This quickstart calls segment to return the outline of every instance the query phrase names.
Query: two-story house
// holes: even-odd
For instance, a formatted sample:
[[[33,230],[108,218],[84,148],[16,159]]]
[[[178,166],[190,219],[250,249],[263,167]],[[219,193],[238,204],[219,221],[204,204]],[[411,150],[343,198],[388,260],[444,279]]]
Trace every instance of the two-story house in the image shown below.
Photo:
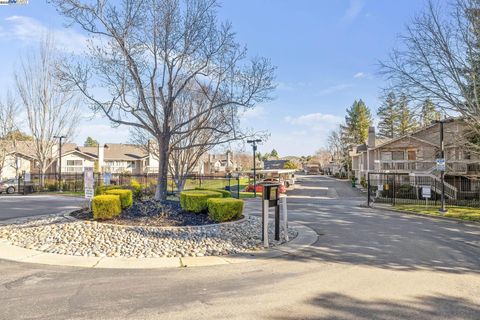
[[[409,183],[422,183],[439,181],[439,173],[436,169],[436,159],[440,159],[440,123],[435,123],[429,126],[421,128],[416,131],[406,135],[385,141],[379,141],[375,136],[375,129],[371,126],[367,143],[360,145],[351,153],[353,173],[358,180],[367,179],[368,172],[385,173],[408,173]],[[459,193],[477,192],[479,185],[476,181],[480,174],[480,155],[470,153],[463,143],[466,129],[466,124],[460,119],[453,119],[453,121],[444,123],[444,143],[446,167],[445,176],[447,195],[451,198],[456,198]]]

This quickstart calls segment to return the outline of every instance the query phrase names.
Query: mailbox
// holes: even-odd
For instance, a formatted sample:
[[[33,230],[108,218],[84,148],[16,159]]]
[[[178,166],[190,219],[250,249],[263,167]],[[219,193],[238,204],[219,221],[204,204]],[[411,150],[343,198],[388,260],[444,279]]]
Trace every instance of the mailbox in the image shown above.
[[[264,242],[264,246],[268,248],[268,212],[270,207],[275,207],[275,240],[280,240],[280,221],[279,198],[279,184],[263,184],[263,195],[262,218],[262,228],[263,230],[262,234],[262,238]]]
[[[264,184],[262,185],[263,189],[263,199],[269,202],[269,207],[274,207],[278,205],[279,195],[279,184]]]

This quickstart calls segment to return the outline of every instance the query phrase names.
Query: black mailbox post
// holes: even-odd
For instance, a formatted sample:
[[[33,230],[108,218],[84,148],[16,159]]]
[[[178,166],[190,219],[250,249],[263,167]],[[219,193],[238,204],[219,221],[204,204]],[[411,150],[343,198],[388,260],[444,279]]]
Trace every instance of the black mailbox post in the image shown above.
[[[271,184],[263,184],[263,195],[262,218],[262,239],[264,242],[264,246],[268,248],[268,224],[269,208],[274,206],[275,210],[275,240],[280,241],[280,223],[279,190],[279,184]]]

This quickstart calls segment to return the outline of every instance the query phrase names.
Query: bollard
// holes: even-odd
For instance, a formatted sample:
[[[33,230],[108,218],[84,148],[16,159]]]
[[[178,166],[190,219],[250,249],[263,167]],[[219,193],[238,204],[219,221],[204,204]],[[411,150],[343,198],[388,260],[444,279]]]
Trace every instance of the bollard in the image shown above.
[[[264,243],[264,247],[266,248],[269,246],[268,235],[268,219],[269,205],[269,201],[267,200],[263,200],[262,221],[262,239]]]
[[[287,196],[285,195],[281,197],[281,208],[282,218],[281,216],[282,225],[284,232],[284,237],[285,241],[289,241],[288,228],[288,219],[287,200]]]

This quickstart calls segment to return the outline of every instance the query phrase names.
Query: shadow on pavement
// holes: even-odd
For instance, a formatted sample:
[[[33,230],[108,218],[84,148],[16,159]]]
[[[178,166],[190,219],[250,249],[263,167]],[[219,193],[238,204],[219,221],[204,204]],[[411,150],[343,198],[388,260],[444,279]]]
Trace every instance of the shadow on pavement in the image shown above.
[[[277,317],[272,317],[272,319],[284,320],[293,319],[334,319],[351,320],[349,319],[364,320],[379,319],[379,320],[402,319],[431,320],[429,319],[479,319],[480,311],[480,306],[473,303],[467,299],[444,295],[432,296],[419,296],[409,300],[401,301],[391,301],[380,299],[375,300],[371,299],[366,300],[355,298],[344,294],[326,293],[312,299],[306,302],[313,307],[315,316],[302,317],[301,315],[284,315]]]

